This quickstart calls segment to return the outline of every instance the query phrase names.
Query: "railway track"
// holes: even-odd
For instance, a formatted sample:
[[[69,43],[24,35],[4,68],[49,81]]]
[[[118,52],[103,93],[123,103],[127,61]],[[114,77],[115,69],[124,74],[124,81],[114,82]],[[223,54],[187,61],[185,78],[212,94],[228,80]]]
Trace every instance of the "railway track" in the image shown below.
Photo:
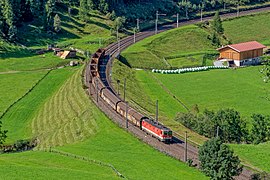
[[[158,150],[179,160],[184,161],[185,146],[185,142],[179,137],[174,136],[173,143],[169,144],[165,144],[152,137],[130,123],[127,130],[146,143],[150,145]],[[134,43],[134,36],[129,36],[117,42],[110,45],[106,48],[106,55],[108,55],[110,59],[106,59],[101,62],[100,63],[99,71],[100,77],[105,86],[108,86],[114,94],[116,94],[113,85],[112,87],[111,75],[112,63],[115,57],[119,56],[121,52]],[[103,99],[99,98],[96,93],[95,89],[90,82],[90,64],[87,64],[85,72],[85,83],[88,88],[88,92],[93,101],[105,114],[122,128],[126,128],[126,124],[125,119],[109,106]],[[192,159],[194,165],[199,165],[198,154],[198,148],[188,143],[188,149],[187,153],[188,159]],[[156,34],[153,28],[136,34],[136,42]],[[245,11],[241,12],[240,16],[246,15],[248,14],[266,11],[270,11],[270,7],[266,7],[258,9]],[[239,176],[235,178],[237,179],[244,180],[249,179],[253,172],[244,168],[243,173]],[[175,28],[176,27],[176,23],[160,26],[158,33]],[[194,19],[188,21],[180,22],[179,25],[180,26],[192,24],[200,22],[200,19]],[[237,13],[229,13],[221,15],[222,18],[228,18],[235,17]],[[205,21],[209,20],[213,17],[207,17],[202,19]]]

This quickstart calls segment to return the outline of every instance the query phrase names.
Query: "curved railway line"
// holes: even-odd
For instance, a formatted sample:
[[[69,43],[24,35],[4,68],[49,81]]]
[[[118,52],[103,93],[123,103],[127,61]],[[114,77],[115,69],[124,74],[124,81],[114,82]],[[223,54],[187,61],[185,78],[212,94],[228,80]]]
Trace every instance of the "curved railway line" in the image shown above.
[[[112,108],[108,104],[104,99],[100,98],[98,92],[92,83],[90,65],[91,67],[91,62],[86,66],[84,80],[85,84],[88,88],[88,93],[93,100],[94,103],[112,120],[120,126],[124,128],[146,143],[150,145],[158,150],[179,160],[184,161],[185,147],[185,143],[180,136],[176,136],[177,133],[174,133],[173,142],[170,144],[166,144],[159,141],[155,138],[141,130],[136,126],[130,123],[128,124],[128,128],[126,128],[126,119],[118,113]],[[115,57],[119,55],[121,51],[134,44],[134,36],[129,36],[119,41],[119,45],[117,42],[110,45],[106,48],[106,54],[104,55],[109,58],[104,58],[99,62],[97,66],[98,76],[102,82],[113,94],[117,96],[115,92],[114,88],[111,83],[111,73],[112,63]],[[192,159],[194,164],[199,165],[198,156],[198,147],[189,143],[187,145],[188,149],[187,153],[188,159]],[[150,36],[155,35],[154,29],[145,31],[136,34],[136,42],[137,42]],[[258,12],[269,11],[270,7],[266,7],[258,9],[250,10],[241,12],[240,16]],[[247,170],[245,167],[242,174],[235,179],[240,179],[242,180],[249,179],[253,171]],[[171,24],[165,25],[159,27],[158,33],[171,29],[176,28],[176,22]],[[195,19],[193,20],[186,21],[178,23],[180,27],[181,26],[200,22],[200,19]],[[235,17],[237,13],[230,13],[221,15],[222,18],[226,18]],[[213,17],[205,17],[203,21],[209,20]],[[121,99],[120,97],[117,98]]]

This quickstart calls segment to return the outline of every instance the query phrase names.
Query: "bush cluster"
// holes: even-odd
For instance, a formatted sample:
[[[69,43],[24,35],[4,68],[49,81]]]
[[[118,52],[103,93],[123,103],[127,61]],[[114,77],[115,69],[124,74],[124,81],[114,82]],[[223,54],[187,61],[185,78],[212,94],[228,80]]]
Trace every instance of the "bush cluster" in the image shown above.
[[[176,117],[176,121],[181,122],[185,126],[193,130],[201,135],[211,138],[218,136],[223,142],[234,143],[239,143],[243,142],[256,144],[268,141],[270,140],[270,117],[259,114],[254,114],[251,116],[252,122],[251,130],[248,129],[246,125],[245,120],[241,117],[239,112],[233,109],[221,109],[216,112],[205,109],[202,113],[193,112],[183,113],[178,113]]]
[[[7,153],[18,152],[30,150],[34,148],[37,144],[37,140],[36,139],[33,139],[29,140],[19,140],[17,141],[13,144],[9,145],[5,145],[1,147],[1,152],[3,153]]]

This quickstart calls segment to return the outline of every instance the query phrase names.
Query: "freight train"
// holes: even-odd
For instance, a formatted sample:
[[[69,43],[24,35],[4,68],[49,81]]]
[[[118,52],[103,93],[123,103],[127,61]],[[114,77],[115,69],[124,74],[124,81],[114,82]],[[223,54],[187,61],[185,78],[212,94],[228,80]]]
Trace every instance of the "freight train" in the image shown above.
[[[123,101],[112,91],[110,87],[104,85],[104,84],[101,79],[99,71],[99,65],[100,61],[102,58],[106,58],[105,55],[105,49],[99,49],[92,57],[90,64],[91,83],[97,91],[99,97],[103,99],[109,106],[123,117],[127,117],[128,121],[147,133],[152,135],[154,137],[161,141],[166,143],[170,143],[172,140],[172,131],[168,128],[157,122],[145,116],[134,109],[130,107],[127,107],[127,104]]]

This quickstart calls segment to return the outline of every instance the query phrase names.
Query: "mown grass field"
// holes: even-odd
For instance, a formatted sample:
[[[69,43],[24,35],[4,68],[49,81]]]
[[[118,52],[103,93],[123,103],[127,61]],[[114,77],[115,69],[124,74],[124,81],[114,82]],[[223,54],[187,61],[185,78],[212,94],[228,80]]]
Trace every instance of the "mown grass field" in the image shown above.
[[[270,84],[264,83],[259,71],[261,66],[243,68],[235,70],[231,69],[219,70],[213,70],[205,72],[188,73],[179,75],[171,75],[151,74],[161,81],[163,85],[169,89],[172,93],[180,99],[191,109],[193,105],[198,104],[201,110],[207,109],[214,110],[222,108],[233,108],[239,111],[243,116],[248,117],[255,113],[260,113],[268,115],[270,106],[269,102],[267,99],[268,91]]]
[[[176,68],[186,66],[202,65],[202,56],[198,56],[198,53],[203,54],[211,54],[216,53],[215,48],[211,43],[208,38],[209,33],[194,25],[189,25],[175,29],[150,37],[131,46],[126,50],[122,53],[123,59],[127,59],[127,64],[134,68],[145,68],[149,69],[154,68],[168,68],[172,67]],[[176,61],[184,61],[184,64],[177,63]],[[179,58],[184,57],[186,59],[183,58],[179,60]],[[171,59],[167,62],[166,61],[167,59]]]
[[[237,43],[256,40],[262,43],[267,46],[270,46],[270,38],[269,40],[270,33],[269,28],[270,30],[270,23],[269,21],[270,15],[269,11],[268,13],[264,13],[253,15],[237,18],[229,20],[225,20],[223,23],[224,31],[225,29],[225,34],[233,43]]]
[[[32,152],[27,152],[11,154],[4,154],[0,155],[0,167],[1,179],[49,179],[90,179],[119,179],[111,168],[106,167],[73,158],[47,152],[38,151]]]
[[[9,131],[7,135],[8,136],[7,141],[9,143],[21,139],[31,138],[31,131],[30,126],[32,119],[36,112],[45,102],[65,81],[73,72],[72,70],[68,68],[54,70],[48,73],[46,77],[39,82],[30,93],[29,93],[23,98],[14,105],[1,119],[3,124],[3,128]]]
[[[25,72],[16,73],[8,74],[1,74],[0,72],[0,83],[1,87],[0,92],[0,115],[15,101],[21,97],[32,87],[37,83],[39,79],[40,79],[45,75],[47,71],[45,69],[45,71]]]
[[[53,55],[53,52],[50,52],[43,55],[38,55],[30,53],[31,54],[25,54],[25,57],[21,57],[22,54],[19,53],[11,57],[10,55],[6,58],[0,57],[0,72],[5,72],[24,71],[33,71],[37,70],[54,68],[55,67],[65,65],[69,63],[69,60],[64,60],[57,56]]]
[[[89,98],[85,95],[82,89],[82,82],[80,81],[81,75],[81,70],[77,69],[75,73],[66,81],[65,81],[63,85],[56,87],[57,91],[50,96],[37,112],[31,122],[31,126],[33,137],[37,137],[40,142],[38,146],[38,149],[60,146],[76,142],[81,141],[90,136],[95,134],[99,129],[96,122],[97,119],[94,117],[93,112]]]
[[[76,176],[81,179],[110,179],[117,178],[116,174],[109,168],[89,163],[69,157],[64,157],[57,154],[51,154],[41,150],[52,148],[77,155],[82,156],[86,158],[111,164],[122,174],[129,179],[149,179],[174,178],[176,177],[188,179],[207,179],[204,175],[197,170],[161,153],[146,145],[113,123],[90,101],[82,88],[81,79],[82,67],[73,69],[67,68],[53,71],[37,86],[25,99],[24,108],[11,108],[22,116],[26,121],[17,121],[10,124],[11,139],[22,138],[26,132],[28,136],[38,138],[39,144],[36,149],[42,151],[0,155],[1,175],[5,175],[7,179],[11,178],[34,179],[58,179],[64,177],[68,179],[72,179]],[[25,115],[29,112],[29,107],[35,110],[28,116]],[[52,83],[48,89],[42,85]]]
[[[270,149],[270,144],[269,142],[267,143],[256,145],[230,145],[239,156],[241,160],[242,161],[247,164],[250,164],[260,169],[269,173],[270,173],[270,154],[269,147]]]

